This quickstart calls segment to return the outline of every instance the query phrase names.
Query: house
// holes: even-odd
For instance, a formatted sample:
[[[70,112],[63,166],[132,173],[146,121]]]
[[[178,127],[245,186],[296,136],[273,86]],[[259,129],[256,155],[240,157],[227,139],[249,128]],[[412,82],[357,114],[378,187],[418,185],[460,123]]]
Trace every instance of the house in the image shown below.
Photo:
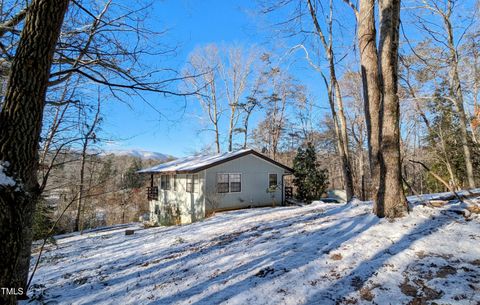
[[[284,187],[284,176],[292,173],[292,169],[261,154],[250,148],[236,151],[212,155],[193,156],[179,159],[139,171],[138,173],[150,175],[150,185],[148,192],[150,215],[150,222],[165,225],[190,223],[203,218],[213,212],[218,211],[283,204],[285,198]]]

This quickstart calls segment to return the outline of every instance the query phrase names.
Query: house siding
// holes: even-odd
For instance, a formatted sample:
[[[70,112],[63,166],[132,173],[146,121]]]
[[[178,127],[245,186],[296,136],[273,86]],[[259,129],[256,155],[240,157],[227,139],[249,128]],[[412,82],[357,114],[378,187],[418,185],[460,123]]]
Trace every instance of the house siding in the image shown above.
[[[260,158],[252,154],[250,154],[207,169],[205,175],[205,188],[206,211],[232,209],[250,207],[282,204],[282,177],[285,173],[284,169]],[[217,180],[217,173],[240,173],[242,182],[241,192],[235,193],[226,193],[220,194],[216,192]],[[269,185],[269,174],[277,174],[277,179],[279,186],[274,192],[267,192]]]
[[[279,205],[283,204],[283,175],[286,174],[286,170],[253,154],[248,154],[226,162],[212,166],[197,173],[198,179],[197,193],[186,193],[186,180],[187,174],[177,174],[177,191],[173,190],[173,177],[170,190],[160,190],[161,173],[154,176],[154,183],[159,189],[158,200],[150,200],[150,219],[152,223],[163,225],[186,224],[202,219],[211,212],[215,211],[251,207]],[[217,193],[217,177],[219,173],[241,174],[241,191],[232,193]],[[276,174],[278,186],[275,190],[269,192],[269,174]]]
[[[177,174],[177,190],[173,190],[173,179],[172,177],[170,190],[164,190],[160,189],[160,174],[156,175],[154,179],[154,183],[159,189],[158,200],[152,200],[149,202],[150,212],[150,221],[157,224],[166,225],[181,224],[190,223],[205,217],[204,200],[204,172],[198,174],[198,181],[197,192],[191,193],[186,192],[186,174]],[[158,209],[159,213],[157,213],[156,205],[158,205]]]

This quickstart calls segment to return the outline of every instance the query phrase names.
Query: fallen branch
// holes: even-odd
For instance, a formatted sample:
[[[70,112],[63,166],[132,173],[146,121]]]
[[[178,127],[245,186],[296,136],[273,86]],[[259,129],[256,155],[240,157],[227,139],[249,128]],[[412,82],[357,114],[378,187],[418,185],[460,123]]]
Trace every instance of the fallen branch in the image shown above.
[[[447,182],[435,173],[428,167],[422,162],[413,160],[409,160],[410,162],[415,163],[420,165],[430,174],[449,189],[449,190],[459,202],[461,202],[467,205],[466,209],[461,212],[466,220],[470,220],[469,218],[473,213],[480,214],[480,206],[477,204],[466,199],[471,196],[475,195],[474,193],[468,190],[466,191],[470,194],[467,196],[461,195],[456,192]]]
[[[443,179],[438,175],[432,171],[429,167],[424,164],[423,162],[414,160],[409,160],[410,162],[421,165],[424,169],[436,179],[440,182],[451,192],[452,192],[456,199],[463,203],[466,203],[458,193]]]

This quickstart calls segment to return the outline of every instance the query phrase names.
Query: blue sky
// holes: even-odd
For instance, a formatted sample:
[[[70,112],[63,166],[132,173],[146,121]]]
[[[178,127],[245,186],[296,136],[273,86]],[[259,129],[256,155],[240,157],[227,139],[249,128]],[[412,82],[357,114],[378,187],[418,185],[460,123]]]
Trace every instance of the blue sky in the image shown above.
[[[164,40],[170,45],[178,45],[177,55],[163,64],[181,70],[186,61],[188,54],[196,47],[210,43],[225,44],[240,44],[244,46],[258,45],[278,53],[287,52],[294,42],[271,42],[271,28],[267,27],[264,17],[255,14],[256,1],[212,0],[199,1],[187,0],[167,0],[155,2],[150,18],[152,23],[160,27],[169,29]],[[167,97],[157,94],[148,93],[143,97],[160,111],[161,115],[137,98],[128,105],[117,102],[108,103],[104,108],[105,119],[102,127],[105,137],[114,139],[105,145],[105,149],[138,149],[161,152],[177,156],[187,155],[211,142],[211,134],[199,131],[202,127],[199,122],[201,111],[193,98]],[[297,79],[309,87],[309,91],[317,98],[323,96],[323,90],[321,79],[302,59],[303,55],[299,52],[288,59],[293,63],[288,67]],[[154,63],[157,58],[151,59]]]
[[[328,112],[325,88],[320,75],[309,66],[300,50],[291,55],[284,55],[294,46],[303,40],[298,36],[283,39],[272,36],[276,28],[270,26],[272,22],[282,21],[292,12],[291,7],[267,17],[258,13],[258,3],[254,0],[165,0],[154,2],[148,23],[159,30],[169,29],[164,38],[165,44],[178,46],[176,56],[167,58],[161,57],[148,59],[151,63],[174,68],[180,71],[185,64],[189,53],[195,48],[209,43],[224,44],[239,44],[247,47],[257,45],[285,59],[283,65],[299,82],[305,86],[310,97],[315,101],[317,122]],[[104,146],[108,149],[137,149],[153,151],[179,156],[187,155],[212,143],[212,135],[206,132],[199,132],[202,128],[200,122],[201,110],[193,98],[167,97],[159,94],[147,93],[142,97],[162,113],[159,114],[139,98],[135,98],[129,105],[116,102],[107,103],[103,110],[105,118],[103,125],[104,136],[114,140]],[[342,58],[337,67],[339,77],[344,69],[358,70],[356,50],[353,46],[356,28],[351,10],[341,1],[336,1],[335,14],[335,32],[334,41],[337,60]],[[410,7],[414,1],[403,1],[402,22],[410,41],[414,44],[423,38],[410,15],[416,11]],[[311,56],[315,57],[315,50],[307,40],[306,45],[309,49]],[[468,0],[460,4],[466,8],[473,6],[473,0]],[[311,26],[309,18],[304,18],[305,26]],[[458,12],[465,12],[461,7]]]

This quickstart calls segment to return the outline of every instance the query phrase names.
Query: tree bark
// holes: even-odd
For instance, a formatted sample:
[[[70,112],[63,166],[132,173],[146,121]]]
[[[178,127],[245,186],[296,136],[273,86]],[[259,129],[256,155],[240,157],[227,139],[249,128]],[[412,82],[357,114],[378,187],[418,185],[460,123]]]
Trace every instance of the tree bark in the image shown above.
[[[49,77],[53,54],[63,20],[69,0],[52,1],[48,0],[34,0],[31,4],[26,17],[25,23],[12,65],[4,101],[0,115],[0,161],[4,168],[5,174],[15,180],[15,185],[0,185],[0,238],[2,242],[0,249],[0,287],[23,289],[23,294],[18,298],[25,298],[32,239],[31,224],[38,194],[37,168],[38,164],[38,145],[41,129],[46,90]],[[15,304],[17,296],[13,295],[0,294],[0,304]]]
[[[449,73],[450,85],[450,94],[453,100],[459,116],[460,124],[462,148],[463,148],[468,184],[470,188],[475,188],[471,151],[468,139],[469,137],[467,129],[468,122],[464,107],[463,91],[461,86],[458,68],[458,57],[455,46],[453,30],[450,20],[450,16],[452,8],[452,1],[449,0],[447,12],[443,14],[444,27],[447,32],[449,53],[450,55],[449,61],[450,69]]]
[[[311,17],[318,35],[326,53],[326,56],[329,64],[330,84],[331,88],[329,93],[335,97],[330,100],[335,100],[337,105],[338,111],[335,110],[335,105],[331,102],[331,112],[333,120],[335,124],[335,128],[337,139],[337,145],[341,161],[344,185],[348,201],[354,196],[354,186],[353,181],[352,168],[349,156],[349,142],[347,132],[346,122],[341,91],[336,75],[336,71],[334,57],[332,41],[333,4],[330,0],[330,16],[328,22],[328,29],[329,39],[328,44],[318,21],[315,10],[312,4],[311,0],[307,0],[308,6]]]
[[[374,208],[374,212],[378,215],[384,215],[383,206],[379,205],[377,198],[379,189],[380,175],[380,166],[379,159],[381,138],[382,122],[382,116],[381,93],[377,50],[376,43],[375,10],[375,0],[361,0],[357,19],[358,25],[358,40],[360,55],[365,117],[367,132],[368,151],[369,157],[373,199],[375,203]]]
[[[401,217],[407,210],[407,205],[402,183],[402,178],[400,148],[400,110],[399,99],[397,94],[398,88],[398,58],[399,36],[400,12],[400,0],[379,0],[380,18],[380,36],[379,53],[380,57],[381,77],[383,96],[383,116],[380,161],[380,183],[377,197],[378,205],[383,205],[383,207],[377,210],[377,214],[380,218],[385,216],[390,218]]]
[[[375,12],[375,0],[361,0],[357,17],[362,79],[370,165],[374,195],[374,212],[377,216],[393,218],[402,216],[408,208],[402,186],[401,158],[400,153],[400,114],[399,99],[397,94],[398,86],[398,55],[400,12],[400,0],[379,0],[380,32],[379,46],[377,50],[376,37]]]

